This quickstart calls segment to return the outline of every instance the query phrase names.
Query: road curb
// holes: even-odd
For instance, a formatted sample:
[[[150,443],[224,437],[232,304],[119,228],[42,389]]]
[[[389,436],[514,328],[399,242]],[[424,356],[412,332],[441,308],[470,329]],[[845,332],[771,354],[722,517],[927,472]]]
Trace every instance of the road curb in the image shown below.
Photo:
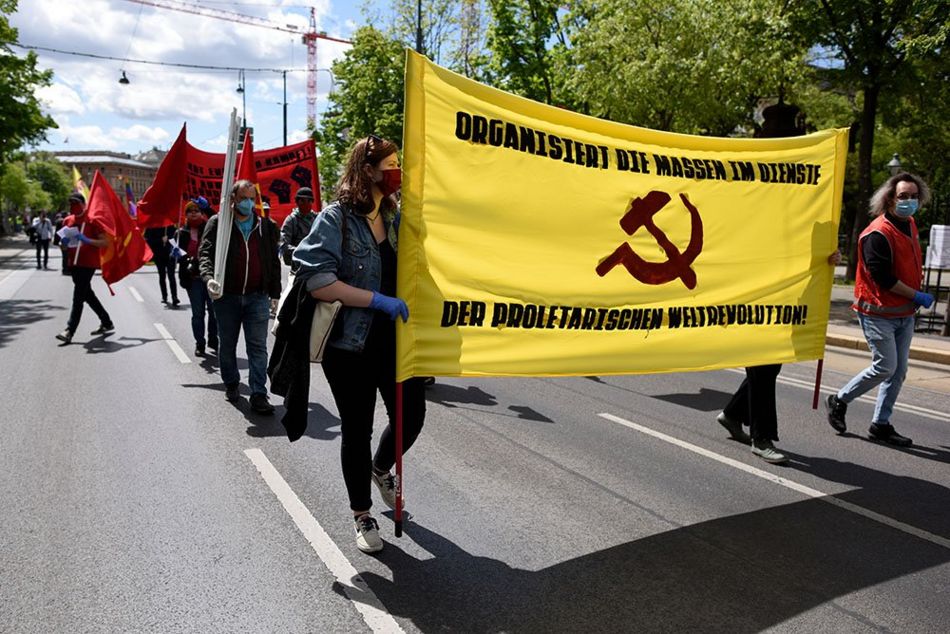
[[[944,351],[911,345],[909,357],[916,360],[947,365],[950,365],[950,351]],[[869,351],[866,341],[862,338],[852,337],[844,335],[834,334],[828,334],[826,337],[826,346],[838,347],[865,351]]]

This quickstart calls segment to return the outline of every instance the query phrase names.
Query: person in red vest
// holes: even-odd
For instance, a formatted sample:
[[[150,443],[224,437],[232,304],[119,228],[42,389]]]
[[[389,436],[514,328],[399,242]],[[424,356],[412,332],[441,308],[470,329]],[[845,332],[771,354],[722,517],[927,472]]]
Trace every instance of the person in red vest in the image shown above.
[[[94,335],[102,335],[114,331],[114,326],[110,316],[101,303],[92,289],[91,282],[96,270],[100,268],[100,248],[108,247],[108,239],[99,225],[86,217],[86,202],[84,196],[79,192],[69,195],[70,214],[63,222],[63,227],[75,227],[79,233],[71,238],[62,238],[61,243],[67,247],[66,259],[69,264],[74,286],[71,311],[66,328],[55,337],[66,344],[70,343],[81,319],[84,304],[89,304],[100,320],[100,327],[90,333]]]
[[[917,227],[912,216],[931,199],[929,189],[919,176],[902,172],[890,178],[873,195],[870,204],[870,215],[874,218],[859,237],[857,273],[855,283],[855,301],[852,308],[856,311],[872,355],[872,364],[846,384],[837,394],[829,395],[825,402],[829,424],[840,434],[847,430],[845,417],[848,404],[876,386],[880,386],[869,432],[869,438],[900,446],[910,446],[913,440],[898,433],[889,420],[906,374],[910,345],[914,330],[914,315],[918,307],[930,308],[935,300],[933,296],[920,290],[922,283],[922,257]]]

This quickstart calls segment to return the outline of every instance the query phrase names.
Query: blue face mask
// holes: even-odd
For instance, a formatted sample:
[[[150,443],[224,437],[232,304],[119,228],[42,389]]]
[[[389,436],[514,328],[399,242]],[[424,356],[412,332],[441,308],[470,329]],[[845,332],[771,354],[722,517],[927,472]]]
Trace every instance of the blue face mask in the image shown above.
[[[237,207],[238,211],[243,215],[247,216],[252,214],[255,206],[255,200],[245,198],[238,202]]]
[[[896,200],[895,213],[901,217],[908,218],[914,215],[918,209],[919,203],[917,199],[908,199],[904,200]]]

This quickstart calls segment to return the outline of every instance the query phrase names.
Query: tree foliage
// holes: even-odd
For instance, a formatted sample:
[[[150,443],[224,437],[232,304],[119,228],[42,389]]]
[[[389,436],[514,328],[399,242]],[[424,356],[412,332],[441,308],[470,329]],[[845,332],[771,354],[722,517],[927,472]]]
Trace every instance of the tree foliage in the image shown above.
[[[331,197],[350,147],[361,138],[373,133],[401,145],[403,125],[404,81],[405,52],[402,44],[372,27],[362,27],[354,34],[352,46],[342,59],[333,64],[332,69],[335,78],[330,107],[323,118],[321,131],[316,135],[320,152],[320,169],[322,188],[326,198]]]
[[[73,190],[73,185],[68,171],[64,164],[57,160],[53,155],[43,152],[35,152],[27,158],[26,169],[27,176],[38,183],[42,190],[48,194],[50,203],[45,207],[51,210],[61,210],[67,208],[69,195]]]
[[[0,0],[0,162],[4,161],[10,154],[26,144],[45,140],[45,130],[57,127],[52,118],[44,114],[35,95],[36,88],[50,84],[53,72],[38,70],[36,54],[32,51],[21,57],[14,54],[9,45],[17,41],[17,30],[10,26],[7,16],[17,9],[17,0]]]

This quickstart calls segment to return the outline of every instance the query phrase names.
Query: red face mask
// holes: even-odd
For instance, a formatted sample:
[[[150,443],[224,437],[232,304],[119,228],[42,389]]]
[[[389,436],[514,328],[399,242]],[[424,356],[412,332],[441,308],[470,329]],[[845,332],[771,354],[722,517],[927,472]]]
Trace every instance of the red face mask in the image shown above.
[[[401,185],[401,169],[399,168],[382,170],[382,180],[376,184],[377,186],[384,196],[388,196],[399,190]]]
[[[204,223],[204,218],[200,215],[196,216],[188,216],[187,221],[188,226],[192,228],[196,228],[200,226]]]

